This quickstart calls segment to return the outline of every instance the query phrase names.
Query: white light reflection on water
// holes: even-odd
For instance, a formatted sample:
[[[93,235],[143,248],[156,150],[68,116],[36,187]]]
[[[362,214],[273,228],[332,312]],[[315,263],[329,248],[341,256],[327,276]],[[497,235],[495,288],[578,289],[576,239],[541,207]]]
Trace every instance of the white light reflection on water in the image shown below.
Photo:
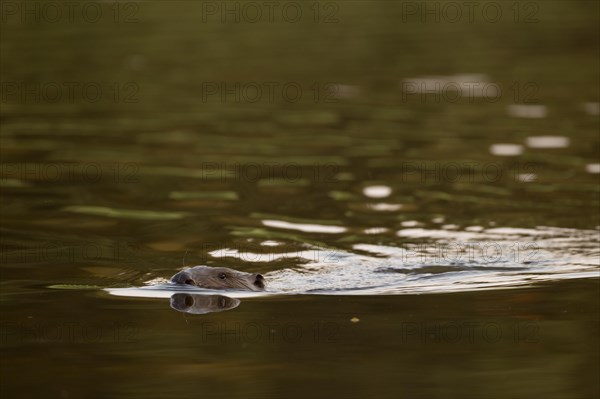
[[[392,194],[392,190],[390,187],[383,185],[375,185],[373,186],[369,186],[364,188],[363,190],[363,194],[368,197],[373,198],[383,198],[387,197]]]
[[[371,204],[367,204],[367,208],[375,211],[384,212],[393,212],[402,209],[402,204],[377,203],[373,203]]]
[[[570,140],[568,137],[560,136],[531,136],[526,138],[526,142],[527,146],[531,148],[567,148],[570,144]]]
[[[507,144],[501,143],[503,144],[494,144],[489,148],[491,155],[502,156],[515,156],[523,154],[523,146],[518,144]]]
[[[600,174],[600,163],[591,163],[586,165],[586,170],[588,173],[595,174]]]
[[[536,181],[538,177],[537,174],[533,173],[525,173],[521,174],[518,174],[516,177],[519,182],[526,183],[534,182]]]
[[[304,232],[319,233],[324,233],[337,234],[342,233],[347,231],[346,227],[340,226],[324,225],[301,223],[296,223],[284,221],[276,220],[263,220],[262,222],[265,226],[284,229],[296,230]]]

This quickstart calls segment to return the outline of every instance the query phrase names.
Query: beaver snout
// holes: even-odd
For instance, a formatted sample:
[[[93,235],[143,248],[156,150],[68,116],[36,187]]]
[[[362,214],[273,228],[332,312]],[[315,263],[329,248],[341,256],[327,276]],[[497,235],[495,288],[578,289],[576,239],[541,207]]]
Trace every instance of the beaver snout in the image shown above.
[[[172,282],[177,284],[181,284],[196,285],[190,274],[185,271],[181,271],[173,276],[171,279]]]

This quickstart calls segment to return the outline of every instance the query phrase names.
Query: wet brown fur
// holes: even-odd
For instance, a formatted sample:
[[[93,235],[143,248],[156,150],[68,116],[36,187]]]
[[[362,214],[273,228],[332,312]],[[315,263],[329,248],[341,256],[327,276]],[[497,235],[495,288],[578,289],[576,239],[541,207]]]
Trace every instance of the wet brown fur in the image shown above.
[[[184,270],[174,275],[171,279],[173,283],[193,285],[201,288],[214,289],[227,289],[240,290],[263,291],[265,288],[265,281],[262,275],[258,274],[241,272],[233,269],[222,267],[196,266]]]

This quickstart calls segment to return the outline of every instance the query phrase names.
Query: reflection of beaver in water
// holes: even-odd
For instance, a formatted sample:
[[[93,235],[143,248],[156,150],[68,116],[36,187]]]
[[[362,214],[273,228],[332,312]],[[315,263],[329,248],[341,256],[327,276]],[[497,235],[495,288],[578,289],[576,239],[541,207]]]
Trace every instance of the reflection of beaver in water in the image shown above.
[[[173,309],[183,312],[193,314],[203,314],[228,310],[237,307],[240,303],[241,300],[220,295],[196,295],[184,293],[177,293],[171,296],[170,304]]]
[[[257,291],[263,291],[265,288],[265,281],[262,275],[242,272],[227,268],[221,267],[197,266],[184,270],[174,275],[171,279],[173,283],[193,285],[198,287],[210,289],[233,289]]]

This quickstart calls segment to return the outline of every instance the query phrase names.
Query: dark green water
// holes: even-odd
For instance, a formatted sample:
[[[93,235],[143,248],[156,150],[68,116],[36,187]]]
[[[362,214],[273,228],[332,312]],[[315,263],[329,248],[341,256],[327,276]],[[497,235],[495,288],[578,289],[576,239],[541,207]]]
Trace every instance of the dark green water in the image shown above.
[[[1,396],[26,398],[189,397],[591,398],[600,396],[599,298],[600,243],[599,5],[593,1],[477,2],[472,10],[456,2],[276,2],[272,11],[261,3],[172,1],[73,3],[7,1],[0,10],[1,138]],[[232,310],[203,314],[181,313],[169,307],[169,298],[141,298],[135,289],[117,297],[102,289],[159,285],[183,266],[198,264],[226,266],[266,275],[271,295],[245,298]]]

